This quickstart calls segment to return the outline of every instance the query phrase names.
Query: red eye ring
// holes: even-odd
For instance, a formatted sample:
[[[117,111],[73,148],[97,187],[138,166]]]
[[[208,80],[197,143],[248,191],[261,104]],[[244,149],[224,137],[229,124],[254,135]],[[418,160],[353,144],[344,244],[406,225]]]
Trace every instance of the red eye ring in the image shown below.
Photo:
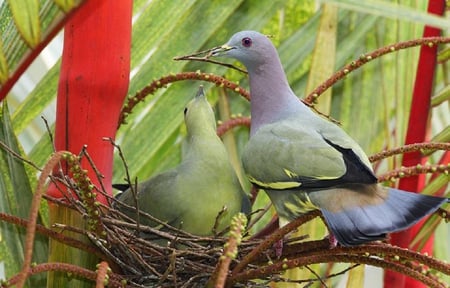
[[[246,37],[241,40],[243,41],[241,41],[243,46],[248,48],[249,47],[253,46],[252,45],[252,39],[248,37]]]

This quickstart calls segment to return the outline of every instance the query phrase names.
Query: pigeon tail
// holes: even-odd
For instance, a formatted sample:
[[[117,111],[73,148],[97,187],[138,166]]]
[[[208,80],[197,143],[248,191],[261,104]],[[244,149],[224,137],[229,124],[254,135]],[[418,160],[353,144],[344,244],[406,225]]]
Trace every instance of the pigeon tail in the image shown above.
[[[387,233],[403,230],[413,225],[427,215],[432,213],[449,199],[412,193],[396,189],[389,188],[387,198],[381,204],[361,206],[334,212],[325,209],[321,209],[325,219],[331,231],[341,245],[346,246],[352,246],[361,244],[372,241],[384,239]]]

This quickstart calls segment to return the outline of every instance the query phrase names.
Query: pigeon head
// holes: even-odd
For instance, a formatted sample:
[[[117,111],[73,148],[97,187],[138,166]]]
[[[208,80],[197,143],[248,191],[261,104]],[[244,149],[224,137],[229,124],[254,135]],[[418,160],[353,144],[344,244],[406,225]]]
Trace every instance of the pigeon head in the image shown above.
[[[209,56],[222,56],[235,59],[242,63],[247,68],[250,84],[251,102],[251,115],[252,117],[250,134],[252,135],[258,130],[260,126],[293,114],[303,112],[308,113],[308,109],[299,101],[297,97],[292,91],[289,85],[276,49],[269,38],[263,34],[255,31],[241,31],[233,35],[227,43],[211,50]]]
[[[227,43],[215,49],[211,52],[211,56],[216,57],[220,56],[233,58],[241,62],[249,70],[254,70],[269,62],[273,59],[278,59],[277,51],[267,36],[255,31],[242,31],[233,35]]]
[[[184,110],[184,116],[187,129],[189,134],[196,134],[203,133],[204,131],[215,130],[216,129],[216,125],[214,113],[211,107],[206,98],[204,91],[203,86],[200,86],[195,98],[190,101],[187,105]]]

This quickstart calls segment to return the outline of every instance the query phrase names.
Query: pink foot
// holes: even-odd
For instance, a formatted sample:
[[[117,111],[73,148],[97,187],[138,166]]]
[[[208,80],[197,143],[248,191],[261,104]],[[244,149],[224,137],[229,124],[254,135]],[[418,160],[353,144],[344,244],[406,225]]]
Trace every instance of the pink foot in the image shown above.
[[[331,250],[332,249],[337,247],[338,243],[338,242],[335,236],[331,233],[330,233],[328,237],[330,245]]]

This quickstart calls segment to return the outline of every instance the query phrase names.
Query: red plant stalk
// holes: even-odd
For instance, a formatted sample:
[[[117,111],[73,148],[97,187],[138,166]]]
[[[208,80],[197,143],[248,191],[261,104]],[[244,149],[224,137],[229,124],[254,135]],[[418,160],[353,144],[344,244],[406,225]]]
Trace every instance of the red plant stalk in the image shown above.
[[[437,46],[423,46],[421,47],[411,107],[405,144],[417,143],[426,141],[430,114],[430,101],[432,93],[436,66]],[[399,288],[405,287],[412,288],[425,288],[424,284],[400,274],[389,270],[385,272],[384,283],[384,287],[388,288],[392,287]],[[422,222],[409,229],[398,233],[394,233],[391,237],[391,244],[402,247],[408,247],[415,235],[422,225]],[[425,182],[425,175],[417,175],[417,176],[402,178],[399,183],[399,189],[408,191],[419,192],[423,189]],[[402,166],[412,166],[425,163],[426,159],[419,152],[408,153],[403,156]],[[428,13],[443,15],[445,8],[445,0],[430,0],[428,6]],[[423,37],[440,36],[441,32],[439,29],[425,25]],[[431,235],[429,240],[421,252],[432,253],[434,239]]]
[[[97,168],[104,175],[103,183],[108,193],[111,194],[111,184],[113,161],[113,146],[108,142],[101,139],[105,137],[115,137],[119,113],[127,93],[129,81],[131,30],[132,0],[111,1],[107,0],[90,0],[73,16],[65,26],[63,55],[58,89],[55,140],[56,150],[67,150],[77,155],[85,144]],[[100,187],[97,178],[92,169],[84,159],[81,164],[83,168],[88,170],[88,175],[95,186]],[[52,185],[47,193],[52,197],[63,198],[62,193]],[[98,193],[97,200],[107,205],[105,197]],[[63,164],[63,169],[67,174],[67,167]]]

